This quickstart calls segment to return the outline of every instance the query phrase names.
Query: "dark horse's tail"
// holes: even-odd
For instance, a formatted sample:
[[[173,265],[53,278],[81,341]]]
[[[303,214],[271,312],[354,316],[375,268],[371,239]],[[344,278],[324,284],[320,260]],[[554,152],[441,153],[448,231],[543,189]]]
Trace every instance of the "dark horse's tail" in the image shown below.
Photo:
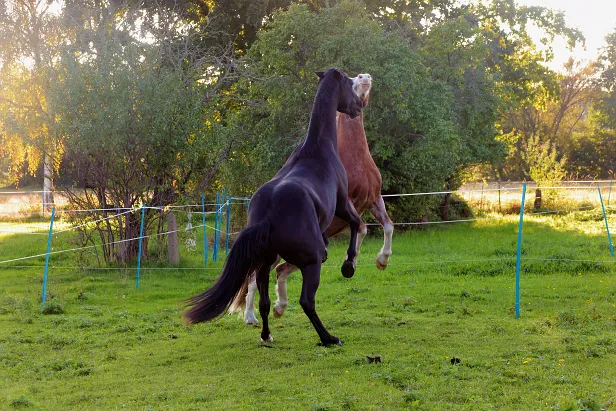
[[[264,264],[263,257],[269,242],[270,222],[268,218],[264,218],[256,224],[243,230],[233,245],[226,260],[222,273],[216,283],[209,289],[200,294],[189,298],[184,302],[192,307],[183,314],[185,321],[190,324],[212,320],[224,314],[241,289],[248,275],[257,270]]]

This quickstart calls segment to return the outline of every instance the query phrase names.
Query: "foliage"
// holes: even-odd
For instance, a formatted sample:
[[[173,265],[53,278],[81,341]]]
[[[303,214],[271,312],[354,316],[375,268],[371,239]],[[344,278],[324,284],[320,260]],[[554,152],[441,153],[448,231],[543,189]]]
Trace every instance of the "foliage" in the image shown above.
[[[466,179],[479,177],[472,170],[482,169],[486,178],[517,179],[570,176],[610,178],[613,174],[615,114],[614,94],[615,34],[609,34],[600,61],[584,67],[571,60],[561,76],[544,66],[553,57],[549,45],[559,36],[572,46],[585,40],[579,30],[569,27],[562,12],[507,0],[480,1],[430,0],[415,2],[392,0],[263,0],[63,1],[20,0],[0,3],[0,37],[16,40],[0,44],[0,183],[27,184],[24,174],[45,174],[64,185],[98,186],[89,206],[150,204],[161,205],[215,191],[224,186],[235,195],[250,195],[256,187],[271,178],[304,135],[317,81],[312,71],[337,66],[352,74],[371,72],[375,86],[365,114],[366,131],[373,156],[382,173],[385,193],[454,190]],[[431,218],[438,210],[444,219],[449,197],[391,203],[394,219],[411,220]],[[542,30],[547,51],[540,51],[529,35],[531,25]]]
[[[107,37],[94,50],[85,50],[81,47],[67,47],[57,68],[58,81],[52,88],[53,101],[59,115],[58,128],[66,140],[68,150],[63,169],[75,176],[77,185],[86,187],[85,196],[66,187],[75,208],[101,209],[120,207],[129,209],[144,204],[161,207],[178,201],[179,196],[194,192],[215,165],[220,152],[225,152],[227,143],[224,133],[215,132],[221,128],[215,124],[216,112],[208,106],[204,96],[216,81],[203,75],[202,69],[181,66],[188,57],[197,58],[201,56],[175,56],[164,53],[172,46],[164,42],[150,46],[128,36],[128,27],[117,26],[113,17],[100,20],[91,34]],[[97,229],[105,232],[105,259],[116,258],[124,263],[136,255],[136,241],[118,245],[115,240],[126,240],[138,237],[138,217],[130,213],[125,216],[125,222],[100,224]],[[179,27],[162,27],[172,32],[184,28]],[[148,212],[148,223],[154,218],[154,213]]]
[[[8,5],[4,2],[0,3],[0,38],[9,40],[0,42],[0,125],[0,151],[3,155],[3,175],[7,182],[18,185],[20,179],[26,174],[34,174],[44,160],[53,168],[52,163],[57,163],[62,155],[62,138],[55,133],[55,114],[48,101],[49,86],[53,81],[52,66],[57,55],[58,45],[64,40],[58,17],[49,11],[50,3],[31,0],[17,0]],[[50,169],[47,179],[53,178]]]
[[[375,79],[373,96],[366,112],[366,128],[373,155],[383,174],[385,192],[434,191],[459,188],[466,168],[479,163],[502,164],[507,152],[506,139],[496,139],[499,133],[514,136],[505,120],[512,110],[555,94],[557,87],[556,75],[541,64],[550,57],[536,50],[527,32],[527,25],[534,23],[544,30],[549,39],[560,34],[573,44],[584,39],[580,32],[567,26],[562,15],[540,7],[517,7],[511,2],[463,5],[447,1],[426,2],[421,9],[404,2],[367,2],[365,6],[342,1],[314,12],[307,6],[291,6],[287,11],[276,14],[249,50],[247,64],[261,80],[252,79],[239,87],[251,104],[234,118],[246,143],[227,170],[226,184],[235,184],[234,191],[249,192],[272,175],[303,136],[315,83],[309,71],[337,65],[352,73],[371,72]],[[403,204],[395,214],[406,219],[425,217],[432,204]],[[340,44],[355,44],[347,49]]]
[[[616,153],[616,38],[616,30],[605,37],[606,43],[598,60],[599,76],[596,85],[602,89],[602,94],[596,104],[593,113],[593,127],[588,133],[588,141],[583,147],[584,154],[582,164],[576,164],[586,169],[592,170],[593,174],[605,178],[613,178],[616,168],[614,160]]]
[[[53,315],[64,314],[65,312],[64,308],[62,303],[61,303],[55,299],[51,299],[46,302],[45,306],[42,310],[42,314],[47,315]]]
[[[539,138],[536,136],[531,138],[528,144],[527,149],[522,156],[529,168],[529,177],[534,181],[542,183],[555,182],[562,181],[566,174],[564,168],[566,160],[565,156],[558,160],[558,153],[549,142],[543,143],[539,142]]]
[[[399,35],[384,32],[359,3],[342,2],[338,5],[313,14],[306,6],[296,5],[290,7],[288,12],[279,12],[267,29],[260,34],[248,53],[250,67],[259,79],[240,84],[248,100],[257,103],[246,107],[232,120],[234,124],[241,124],[241,132],[244,137],[243,156],[235,158],[227,164],[225,183],[236,191],[249,192],[272,176],[303,137],[308,124],[310,109],[317,83],[314,71],[333,66],[337,66],[352,75],[364,72],[370,72],[374,80],[370,103],[365,110],[365,126],[373,157],[381,170],[385,192],[402,192],[439,189],[444,179],[455,167],[455,137],[450,119],[451,94],[444,84],[432,80],[421,59]],[[426,207],[415,207],[416,214],[420,215]]]
[[[503,125],[510,133],[510,154],[500,171],[505,175],[516,178],[535,177],[538,164],[551,157],[555,158],[541,165],[544,171],[559,175],[559,179],[576,174],[581,175],[584,169],[587,174],[591,174],[592,166],[582,166],[580,147],[587,145],[592,133],[593,107],[600,98],[600,94],[593,80],[597,70],[594,63],[583,66],[571,58],[564,67],[565,73],[558,80],[559,90],[557,95],[553,96],[546,94],[542,99],[527,103],[508,114],[507,118]]]

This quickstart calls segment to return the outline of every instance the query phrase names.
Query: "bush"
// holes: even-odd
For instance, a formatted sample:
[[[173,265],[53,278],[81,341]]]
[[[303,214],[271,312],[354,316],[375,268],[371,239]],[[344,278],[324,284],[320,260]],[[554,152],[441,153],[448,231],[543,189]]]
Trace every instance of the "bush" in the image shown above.
[[[45,305],[42,311],[42,314],[46,315],[63,314],[65,311],[63,305],[58,301],[54,299],[53,299],[46,301]]]

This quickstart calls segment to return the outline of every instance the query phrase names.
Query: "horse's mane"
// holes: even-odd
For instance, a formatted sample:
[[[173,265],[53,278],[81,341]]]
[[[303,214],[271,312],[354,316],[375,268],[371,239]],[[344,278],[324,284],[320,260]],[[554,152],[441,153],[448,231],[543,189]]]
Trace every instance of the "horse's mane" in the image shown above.
[[[333,77],[333,71],[329,71],[329,75],[324,75],[324,77],[320,78],[318,83],[316,95],[313,104],[313,115],[314,113],[314,109],[318,108],[319,110],[317,114],[321,117],[326,114],[324,107],[325,108],[332,97],[336,88],[334,87],[325,87],[325,85],[334,82],[338,82]]]

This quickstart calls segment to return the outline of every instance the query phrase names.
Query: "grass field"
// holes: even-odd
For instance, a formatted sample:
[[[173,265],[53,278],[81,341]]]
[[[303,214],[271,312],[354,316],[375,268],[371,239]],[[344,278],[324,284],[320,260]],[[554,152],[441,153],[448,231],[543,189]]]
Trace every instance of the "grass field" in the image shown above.
[[[341,239],[332,243],[317,297],[317,309],[325,325],[345,343],[342,347],[320,347],[317,336],[298,304],[301,276],[295,273],[289,279],[290,306],[284,318],[272,321],[273,344],[259,344],[259,328],[248,327],[234,315],[187,329],[181,321],[181,300],[205,289],[214,280],[218,270],[154,269],[166,267],[146,262],[139,289],[135,289],[135,270],[102,270],[70,268],[80,264],[73,252],[51,256],[46,314],[40,308],[44,258],[0,265],[0,409],[83,410],[392,410],[416,409],[435,410],[587,410],[616,409],[616,278],[600,214],[596,211],[549,217],[527,217],[525,224],[522,268],[521,319],[514,318],[514,289],[517,217],[444,226],[395,234],[391,266],[381,273],[372,265],[382,240],[376,236],[365,240],[356,276],[345,280],[338,269],[346,246]],[[0,234],[0,261],[45,252],[46,235]],[[202,266],[202,255],[184,250],[181,269]],[[68,235],[53,239],[55,249],[72,248]],[[380,355],[382,362],[368,361]],[[24,231],[35,229],[33,222]]]

